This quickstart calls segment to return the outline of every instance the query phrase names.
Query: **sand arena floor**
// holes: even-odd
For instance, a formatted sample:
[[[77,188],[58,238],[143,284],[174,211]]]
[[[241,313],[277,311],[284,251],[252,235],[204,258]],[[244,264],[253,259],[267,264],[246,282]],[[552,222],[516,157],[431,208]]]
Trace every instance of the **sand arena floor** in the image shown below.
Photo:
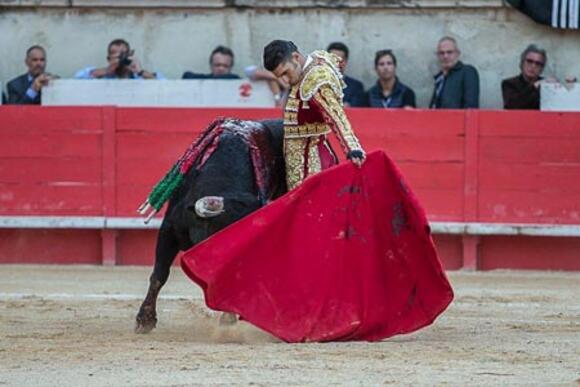
[[[340,343],[291,345],[282,343],[244,323],[231,327],[219,327],[216,314],[205,309],[200,291],[175,267],[158,304],[159,327],[149,335],[133,334],[134,318],[146,289],[150,269],[141,267],[45,266],[2,265],[0,269],[0,386],[99,386],[272,385],[452,385],[580,385],[580,273],[496,272],[481,273],[453,272],[449,276],[456,291],[456,299],[450,308],[434,325],[412,335],[400,336],[378,343]]]

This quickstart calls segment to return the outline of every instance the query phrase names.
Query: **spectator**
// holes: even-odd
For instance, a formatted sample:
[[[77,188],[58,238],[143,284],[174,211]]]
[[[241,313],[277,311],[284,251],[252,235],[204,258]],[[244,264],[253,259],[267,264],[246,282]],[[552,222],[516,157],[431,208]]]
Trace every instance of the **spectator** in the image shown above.
[[[187,71],[182,75],[182,79],[240,79],[239,76],[231,72],[234,64],[234,53],[230,48],[220,45],[213,50],[209,59],[211,74],[203,74]]]
[[[504,109],[519,109],[540,110],[540,84],[543,78],[541,75],[547,63],[547,56],[546,51],[531,43],[522,53],[520,57],[520,75],[503,80],[501,85],[504,104]]]
[[[283,107],[285,104],[287,95],[290,87],[282,78],[278,78],[271,72],[267,70],[262,69],[255,65],[250,65],[245,68],[245,74],[250,80],[255,81],[266,81],[273,95],[275,102],[276,107]]]
[[[159,73],[150,71],[143,69],[139,60],[135,55],[134,50],[131,50],[129,43],[122,39],[115,39],[109,43],[107,50],[107,56],[108,66],[100,68],[93,67],[89,67],[79,71],[75,75],[75,79],[164,79],[163,75]]]
[[[345,75],[344,74],[348,63],[349,55],[349,49],[343,42],[335,42],[328,45],[327,51],[337,55],[341,60],[339,69],[343,75],[343,79],[347,86],[344,90],[343,102],[345,106],[358,107],[365,106],[365,99],[364,86],[360,81]]]
[[[50,80],[57,78],[53,75],[45,72],[46,64],[46,52],[44,48],[35,44],[27,50],[26,54],[25,63],[28,69],[27,73],[13,79],[7,85],[8,99],[7,104],[40,104],[41,100],[41,91],[43,87],[47,85]]]
[[[376,108],[411,108],[416,107],[415,94],[413,90],[401,82],[396,75],[397,60],[394,54],[391,50],[379,50],[375,56],[375,68],[378,78],[376,84],[369,89],[367,93],[368,97],[368,106]]]
[[[435,81],[434,90],[430,104],[430,108],[441,109],[454,109],[479,108],[479,78],[477,70],[472,66],[467,64],[463,64],[459,59],[461,53],[454,38],[446,36],[439,40],[436,53],[440,64],[441,70],[434,78]]]

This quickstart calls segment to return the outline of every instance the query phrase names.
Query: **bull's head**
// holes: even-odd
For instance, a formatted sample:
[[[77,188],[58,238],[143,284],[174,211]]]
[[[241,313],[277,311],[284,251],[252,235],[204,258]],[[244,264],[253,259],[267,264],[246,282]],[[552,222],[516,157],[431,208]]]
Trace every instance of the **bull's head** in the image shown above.
[[[199,217],[204,218],[211,218],[219,215],[224,212],[224,198],[220,196],[206,196],[199,199],[195,202],[195,212]]]

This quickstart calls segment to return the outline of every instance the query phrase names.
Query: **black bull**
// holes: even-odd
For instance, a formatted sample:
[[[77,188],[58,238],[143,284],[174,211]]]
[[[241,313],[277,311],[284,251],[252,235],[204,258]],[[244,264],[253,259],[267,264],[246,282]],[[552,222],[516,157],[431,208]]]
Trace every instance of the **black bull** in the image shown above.
[[[250,152],[250,145],[244,135],[237,135],[234,130],[220,134],[218,146],[200,169],[192,168],[187,174],[181,187],[172,196],[158,234],[153,272],[150,277],[149,289],[137,315],[135,332],[140,333],[149,333],[157,324],[156,304],[158,295],[168,278],[171,266],[178,252],[186,250],[218,231],[256,210],[266,203],[260,196]],[[271,187],[269,200],[279,197],[286,191],[283,149],[283,126],[281,120],[268,120],[259,122],[260,134],[267,149],[259,154],[268,159],[261,161],[272,169],[267,184]]]

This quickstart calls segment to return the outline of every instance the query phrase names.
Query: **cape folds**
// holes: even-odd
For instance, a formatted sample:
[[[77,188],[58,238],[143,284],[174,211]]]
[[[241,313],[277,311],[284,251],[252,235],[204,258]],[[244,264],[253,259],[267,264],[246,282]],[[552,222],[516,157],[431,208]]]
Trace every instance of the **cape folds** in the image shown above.
[[[195,246],[182,256],[181,265],[186,274],[203,288],[207,305],[212,309],[236,313],[243,319],[288,342],[367,340],[379,340],[398,334],[411,332],[430,324],[447,308],[453,297],[453,292],[435,251],[426,217],[417,200],[390,159],[382,151],[369,154],[362,168],[344,163],[308,178],[296,189]]]

